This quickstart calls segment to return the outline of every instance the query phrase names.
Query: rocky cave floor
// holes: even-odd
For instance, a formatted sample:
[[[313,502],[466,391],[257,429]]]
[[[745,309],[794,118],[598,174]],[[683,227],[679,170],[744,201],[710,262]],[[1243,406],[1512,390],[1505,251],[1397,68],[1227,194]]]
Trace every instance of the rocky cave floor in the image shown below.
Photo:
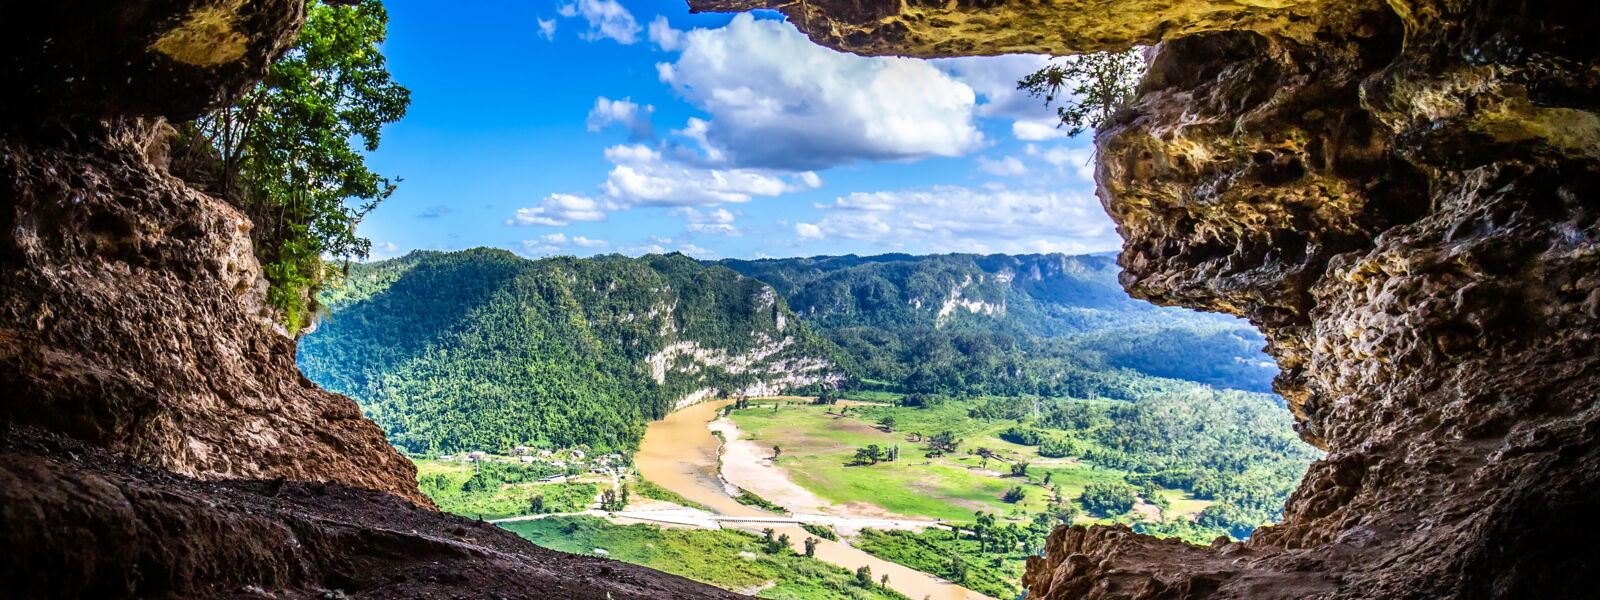
[[[201,481],[125,460],[101,450],[42,430],[0,425],[0,531],[5,549],[76,548],[77,555],[35,566],[29,573],[4,573],[13,598],[72,597],[303,598],[527,599],[738,598],[742,596],[649,569],[607,559],[566,554],[538,547],[507,531],[483,522],[425,509],[390,494],[337,484],[266,480]]]

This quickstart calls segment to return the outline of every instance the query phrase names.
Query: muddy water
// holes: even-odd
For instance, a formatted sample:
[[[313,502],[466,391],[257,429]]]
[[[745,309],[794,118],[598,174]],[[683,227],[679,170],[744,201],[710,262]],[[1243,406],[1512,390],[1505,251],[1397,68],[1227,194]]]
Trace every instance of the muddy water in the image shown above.
[[[636,467],[644,478],[725,515],[736,516],[769,517],[773,514],[737,502],[725,492],[717,476],[717,452],[720,442],[705,426],[715,418],[718,409],[731,404],[731,399],[698,404],[676,412],[650,425],[635,459]],[[888,573],[890,587],[913,599],[950,600],[993,600],[986,596],[921,572],[879,559],[843,543],[822,540],[817,549],[817,558],[853,571],[862,566],[869,566],[875,580]],[[779,534],[788,533],[797,552],[803,550],[803,539],[813,536],[796,525],[772,527]]]

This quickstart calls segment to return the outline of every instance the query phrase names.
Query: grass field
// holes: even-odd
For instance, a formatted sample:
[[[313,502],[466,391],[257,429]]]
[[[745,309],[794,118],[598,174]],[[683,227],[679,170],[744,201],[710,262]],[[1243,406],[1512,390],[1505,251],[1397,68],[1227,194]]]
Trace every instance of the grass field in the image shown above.
[[[853,575],[841,568],[796,554],[786,548],[769,554],[759,536],[733,530],[664,529],[649,525],[613,525],[594,517],[552,517],[544,519],[501,524],[507,529],[539,545],[562,551],[583,554],[603,554],[611,558],[656,569],[743,593],[755,593],[756,597],[786,600],[906,600],[905,596],[876,586],[862,587],[855,584]]]
[[[959,583],[970,589],[997,598],[1016,598],[1021,591],[1018,586],[1029,552],[1019,551],[1003,554],[978,553],[978,542],[946,530],[930,529],[917,533],[905,531],[885,531],[866,529],[853,541],[853,545],[875,556]],[[951,556],[967,557],[966,576],[962,579],[953,570]]]
[[[443,511],[474,518],[495,519],[532,514],[530,508],[535,497],[543,497],[544,513],[574,512],[583,510],[594,500],[600,489],[599,484],[586,482],[551,484],[526,483],[497,485],[490,489],[469,492],[462,490],[462,485],[474,475],[474,467],[470,464],[418,459],[412,459],[418,469],[418,480],[431,482],[421,487]]]
[[[1042,484],[1046,473],[1066,498],[1075,498],[1090,483],[1123,481],[1127,474],[1078,461],[1040,458],[1035,448],[1006,442],[997,436],[1013,422],[972,419],[963,405],[952,403],[929,409],[890,407],[852,407],[846,417],[837,417],[837,407],[795,404],[773,411],[770,404],[729,413],[746,438],[764,447],[781,446],[783,451],[776,464],[786,468],[795,482],[833,503],[868,502],[898,514],[950,520],[971,520],[975,511],[995,512],[1003,517],[1019,519],[1044,510],[1052,493]],[[907,441],[907,433],[929,435],[950,430],[963,440],[959,453],[929,459],[921,443]],[[869,465],[852,465],[856,449],[871,444],[900,447],[900,460]],[[984,458],[966,453],[980,447],[988,448],[1006,459],[1031,462],[1026,478],[1009,475],[1010,461]],[[1176,512],[1198,512],[1204,502],[1185,500],[1182,491],[1168,491]],[[1002,498],[1010,488],[1021,486],[1025,496],[1021,502],[1007,503]],[[893,414],[897,425],[892,433],[875,426],[881,417]]]

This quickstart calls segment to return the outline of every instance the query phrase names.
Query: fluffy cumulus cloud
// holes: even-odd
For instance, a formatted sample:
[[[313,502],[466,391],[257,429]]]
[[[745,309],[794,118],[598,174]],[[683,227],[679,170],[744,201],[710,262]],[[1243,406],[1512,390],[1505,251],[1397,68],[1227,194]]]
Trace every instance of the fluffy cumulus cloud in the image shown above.
[[[986,157],[978,157],[977,166],[983,172],[998,176],[1020,176],[1028,173],[1028,169],[1019,158],[1012,156],[1005,156],[998,159],[993,159]]]
[[[1043,146],[1036,144],[1027,144],[1026,153],[1030,156],[1049,164],[1083,182],[1092,183],[1094,179],[1093,151],[1086,147],[1050,146]]]
[[[615,165],[600,188],[603,196],[619,206],[714,206],[719,204],[748,202],[755,196],[775,196],[817,187],[822,182],[814,173],[783,175],[748,169],[726,169],[701,167],[665,159],[661,152],[643,145],[612,146],[606,150],[606,158]]]
[[[795,224],[795,233],[802,241],[839,238],[865,241],[886,249],[905,249],[924,252],[1058,252],[1081,253],[1115,249],[1121,243],[1112,223],[1094,197],[1053,191],[1013,190],[1000,186],[978,189],[956,186],[942,186],[923,189],[851,194],[818,206],[825,212],[818,222]]]
[[[672,27],[665,16],[658,15],[653,19],[648,28],[647,36],[649,40],[662,50],[667,51],[676,51],[681,45],[683,32]]]
[[[564,226],[576,222],[595,222],[607,220],[606,210],[613,207],[600,200],[582,196],[558,193],[549,195],[542,199],[538,206],[518,209],[512,219],[506,221],[506,225],[527,226]]]
[[[392,258],[400,254],[401,249],[396,243],[385,241],[380,242],[373,242],[370,247],[367,259],[372,261]]]
[[[717,253],[689,242],[671,238],[667,238],[651,235],[646,242],[620,248],[621,253],[633,256],[648,254],[662,254],[677,252],[699,259],[710,259],[719,257]]]
[[[523,240],[520,244],[520,249],[523,254],[531,256],[546,256],[558,254],[574,254],[584,251],[600,251],[610,246],[608,241],[578,236],[569,236],[563,233],[552,233],[529,240]]]
[[[685,130],[697,133],[708,160],[722,160],[732,167],[807,170],[866,160],[908,160],[926,157],[963,155],[981,146],[984,138],[975,124],[976,96],[971,87],[926,61],[888,57],[869,58],[832,51],[814,44],[787,22],[754,18],[741,13],[725,27],[659,35],[658,45],[680,47],[677,61],[658,65],[658,76],[695,107],[711,115],[695,132],[693,123]]]
[[[938,67],[949,72],[975,90],[981,100],[976,110],[980,116],[1024,120],[1036,120],[1050,117],[1054,111],[1043,103],[1042,99],[1029,96],[1026,92],[1016,88],[1018,80],[1048,65],[1050,56],[1018,54],[998,56],[940,59],[932,62]]]
[[[1069,138],[1070,129],[1060,126],[1060,120],[1057,118],[1052,117],[1043,119],[1019,120],[1012,123],[1012,135],[1020,140],[1029,141],[1040,141]]]
[[[736,226],[732,224],[735,219],[734,213],[726,209],[719,208],[701,211],[691,207],[686,207],[672,210],[672,215],[682,218],[686,223],[684,229],[688,232],[692,233],[732,237],[739,237],[743,232]]]
[[[587,130],[593,132],[600,131],[613,124],[618,124],[628,131],[631,138],[635,140],[646,140],[654,137],[651,115],[654,111],[654,106],[636,104],[629,98],[618,100],[612,100],[605,97],[598,97],[587,117],[586,124]]]
[[[558,7],[558,13],[564,17],[571,18],[581,17],[588,25],[588,30],[581,34],[587,40],[611,39],[623,44],[635,43],[643,29],[627,9],[614,0],[578,0]],[[550,30],[553,35],[554,26]]]

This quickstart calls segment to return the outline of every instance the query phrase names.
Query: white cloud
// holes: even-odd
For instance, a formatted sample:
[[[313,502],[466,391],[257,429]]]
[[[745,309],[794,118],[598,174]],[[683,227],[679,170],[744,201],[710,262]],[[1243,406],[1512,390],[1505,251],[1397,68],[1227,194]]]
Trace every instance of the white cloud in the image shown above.
[[[553,40],[557,27],[557,22],[553,19],[536,19],[537,26],[539,35],[547,40]]]
[[[758,20],[740,13],[725,28],[688,30],[677,43],[683,50],[676,63],[658,65],[658,76],[689,102],[712,117],[697,130],[693,122],[684,131],[696,133],[708,161],[726,161],[726,166],[800,170],[815,169],[862,160],[909,160],[933,156],[961,156],[979,147],[984,139],[974,122],[976,99],[972,88],[925,61],[893,57],[870,58],[836,52],[815,45],[786,21]]]
[[[1020,140],[1029,141],[1039,141],[1068,138],[1070,133],[1070,129],[1058,126],[1060,122],[1057,117],[1037,120],[1021,120],[1013,122],[1012,127],[1013,136]]]
[[[647,34],[649,40],[662,50],[667,51],[675,51],[682,45],[683,31],[672,28],[665,16],[658,15],[650,23]]]
[[[668,213],[686,220],[685,231],[693,233],[731,237],[738,237],[743,233],[740,229],[732,224],[735,219],[734,213],[726,209],[721,208],[703,211],[690,207],[683,207],[672,211]]]
[[[558,7],[558,14],[569,18],[581,16],[589,26],[589,30],[580,35],[588,40],[612,39],[622,44],[631,44],[636,42],[642,29],[629,11],[614,0],[578,0]]]
[[[603,196],[620,206],[711,206],[728,203],[749,202],[753,196],[774,196],[814,188],[822,182],[814,174],[780,175],[753,169],[721,169],[696,167],[664,160],[660,152],[642,145],[612,146],[606,150],[606,158],[616,165],[600,188]]]
[[[401,253],[398,245],[392,242],[373,242],[370,247],[367,259],[369,261],[381,260],[397,256]]]
[[[527,226],[564,226],[576,222],[595,222],[607,220],[605,210],[611,207],[607,204],[592,198],[568,194],[556,194],[547,195],[538,206],[518,209],[513,218],[506,221],[506,225]]]
[[[1054,114],[1054,110],[1046,106],[1041,98],[1032,97],[1017,88],[1018,80],[1048,65],[1052,57],[1044,55],[1017,54],[998,56],[950,58],[935,60],[933,64],[952,73],[963,82],[972,87],[981,98],[982,102],[977,109],[979,116],[1009,118],[1019,120],[1034,120],[1047,118]]]
[[[685,226],[685,231],[702,234],[723,236],[728,237],[737,237],[742,235],[742,231],[737,227],[731,224],[715,223],[693,223]]]
[[[726,209],[721,208],[703,211],[688,207],[673,210],[670,214],[679,217],[692,224],[731,224],[735,219],[734,213]]]
[[[1088,148],[1075,148],[1064,146],[1042,147],[1036,144],[1027,144],[1026,153],[1031,157],[1037,158],[1073,175],[1081,181],[1092,183],[1094,178],[1093,150]]]
[[[578,236],[569,236],[558,232],[537,237],[537,238],[520,242],[521,249],[523,254],[533,256],[544,256],[563,253],[571,254],[574,248],[593,250],[606,248],[610,245],[608,241]]]
[[[866,241],[887,249],[906,249],[921,252],[1059,252],[1080,253],[1116,249],[1121,243],[1112,223],[1093,196],[1054,191],[1014,190],[1001,187],[977,189],[955,186],[938,186],[933,188],[851,194],[819,206],[825,213],[818,222],[796,224],[795,232],[801,239],[840,238]]]
[[[649,105],[640,105],[632,102],[630,97],[619,100],[612,100],[605,97],[598,97],[586,120],[587,130],[593,132],[599,131],[612,124],[619,124],[629,131],[630,136],[636,140],[653,139],[654,135],[651,119],[655,107]]]
[[[702,259],[718,258],[717,252],[683,241],[651,235],[647,242],[621,248],[620,251],[624,254],[635,256],[646,254],[663,254],[671,252],[679,252],[692,257]]]
[[[1028,170],[1021,160],[1014,156],[1006,156],[999,159],[991,159],[987,157],[978,157],[977,162],[978,168],[983,172],[998,176],[1018,176],[1027,174]]]

